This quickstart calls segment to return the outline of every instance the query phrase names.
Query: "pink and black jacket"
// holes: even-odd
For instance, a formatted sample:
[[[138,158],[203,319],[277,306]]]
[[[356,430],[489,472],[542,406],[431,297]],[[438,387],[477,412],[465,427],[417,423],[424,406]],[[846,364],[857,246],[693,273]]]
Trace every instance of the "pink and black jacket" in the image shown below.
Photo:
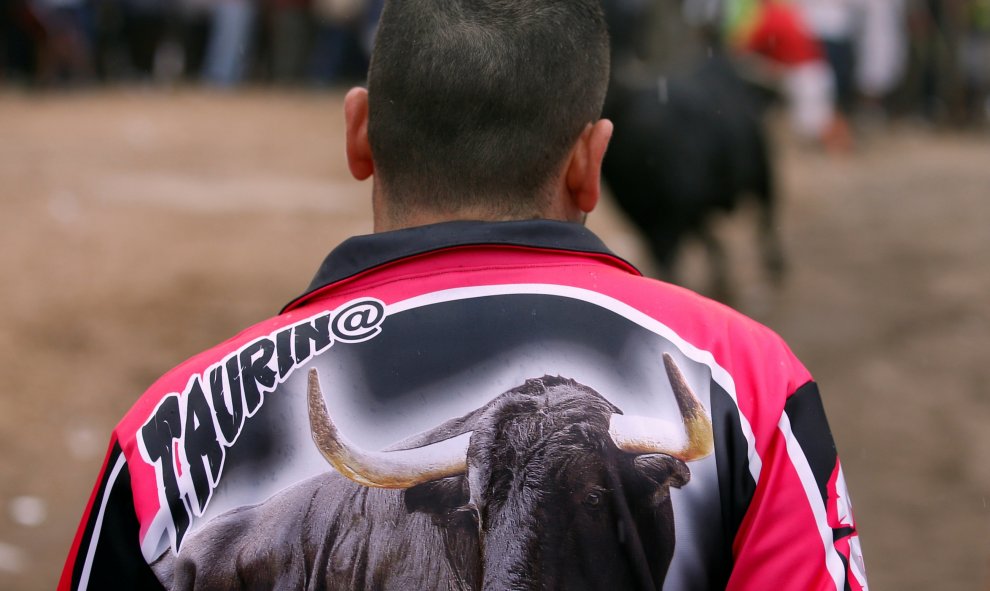
[[[308,290],[277,315],[182,363],[151,386],[113,431],[108,454],[67,561],[59,589],[600,589],[865,590],[865,573],[849,496],[816,385],[782,340],[771,331],[723,306],[678,287],[644,278],[580,225],[535,220],[503,223],[456,222],[349,239],[330,254]]]

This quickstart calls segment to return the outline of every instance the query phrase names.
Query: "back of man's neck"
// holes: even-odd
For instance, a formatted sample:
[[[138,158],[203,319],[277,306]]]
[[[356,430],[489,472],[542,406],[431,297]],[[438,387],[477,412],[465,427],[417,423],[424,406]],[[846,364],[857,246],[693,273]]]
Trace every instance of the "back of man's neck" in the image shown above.
[[[400,219],[380,219],[376,214],[373,228],[376,233],[448,222],[463,221],[473,221],[494,222],[517,221],[533,219],[555,219],[546,216],[536,215],[529,216],[493,215],[489,212],[485,213],[469,211],[459,211],[455,213],[443,214],[417,213],[409,216],[404,216]]]

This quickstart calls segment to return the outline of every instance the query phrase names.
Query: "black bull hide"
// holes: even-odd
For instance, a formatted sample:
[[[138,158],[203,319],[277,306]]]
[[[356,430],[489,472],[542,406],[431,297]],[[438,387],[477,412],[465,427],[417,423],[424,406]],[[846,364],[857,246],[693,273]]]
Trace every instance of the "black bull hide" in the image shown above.
[[[671,11],[672,17],[680,13],[680,2],[632,0],[605,0],[604,6],[611,36],[611,76],[603,115],[614,123],[614,130],[603,164],[602,175],[619,207],[644,238],[662,279],[676,281],[678,257],[687,239],[698,238],[705,247],[710,265],[710,296],[730,302],[734,295],[730,280],[731,258],[714,227],[719,217],[737,211],[745,202],[755,206],[759,255],[768,278],[777,286],[784,280],[786,261],[779,231],[779,203],[770,138],[763,115],[777,95],[771,87],[756,81],[762,77],[730,55],[716,36],[680,33],[689,49],[673,51],[679,44],[665,39],[674,55],[668,55],[664,66],[647,65],[641,58],[650,37],[659,33],[650,29],[653,10]],[[668,38],[674,31],[668,28],[663,31]],[[690,30],[686,21],[679,30]]]
[[[674,549],[674,523],[669,488],[686,485],[691,475],[685,462],[665,454],[631,454],[618,449],[609,434],[610,416],[621,412],[595,391],[570,379],[545,376],[502,394],[482,408],[396,445],[392,449],[412,449],[471,431],[467,474],[434,480],[405,489],[371,488],[329,471],[296,484],[260,504],[238,508],[213,519],[188,537],[177,556],[167,553],[153,567],[172,589],[439,590],[466,589],[661,589]]]

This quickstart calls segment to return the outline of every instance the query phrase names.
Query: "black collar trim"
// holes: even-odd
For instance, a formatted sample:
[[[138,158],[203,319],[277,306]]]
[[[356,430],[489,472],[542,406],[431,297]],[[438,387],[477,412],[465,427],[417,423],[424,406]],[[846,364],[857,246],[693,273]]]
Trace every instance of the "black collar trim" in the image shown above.
[[[635,267],[611,252],[599,238],[585,227],[577,224],[547,220],[527,220],[502,222],[460,221],[421,226],[389,232],[353,237],[342,243],[327,256],[305,293],[295,299],[283,308],[284,312],[294,307],[316,291],[359,274],[369,269],[406,258],[453,247],[487,245],[515,246],[597,254],[610,257],[637,273]]]

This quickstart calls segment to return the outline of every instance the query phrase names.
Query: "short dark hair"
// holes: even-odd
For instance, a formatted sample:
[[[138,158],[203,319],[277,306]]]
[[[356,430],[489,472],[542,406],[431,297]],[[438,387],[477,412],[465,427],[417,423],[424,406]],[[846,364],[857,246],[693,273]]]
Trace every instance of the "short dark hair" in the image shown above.
[[[531,216],[545,205],[552,179],[584,127],[600,117],[608,82],[609,55],[608,36],[599,0],[386,0],[369,72],[369,136],[378,179],[387,190],[390,208],[400,215],[415,207],[450,213],[469,206],[512,216]]]

